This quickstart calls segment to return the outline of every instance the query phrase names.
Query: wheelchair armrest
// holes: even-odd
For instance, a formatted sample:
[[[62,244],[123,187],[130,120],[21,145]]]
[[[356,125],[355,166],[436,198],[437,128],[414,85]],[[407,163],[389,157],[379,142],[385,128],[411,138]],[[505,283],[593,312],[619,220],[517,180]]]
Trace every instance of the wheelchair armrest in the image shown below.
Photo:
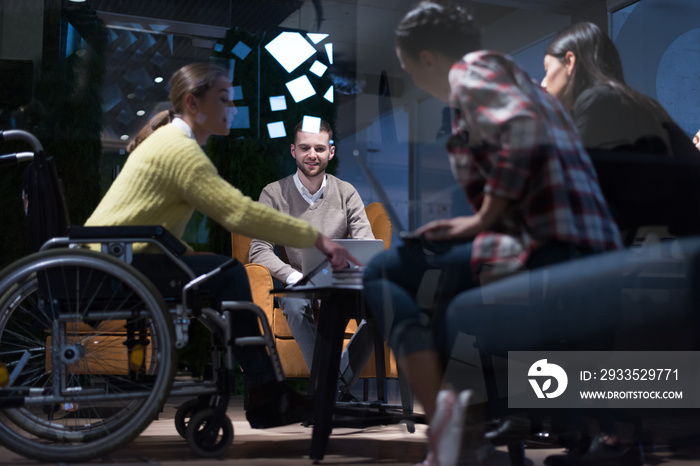
[[[184,254],[187,249],[185,245],[163,227],[158,225],[150,226],[96,226],[92,227],[74,226],[68,228],[68,238],[77,240],[86,239],[95,239],[106,238],[132,240],[140,238],[146,238],[155,239],[166,247],[169,251],[178,256]]]

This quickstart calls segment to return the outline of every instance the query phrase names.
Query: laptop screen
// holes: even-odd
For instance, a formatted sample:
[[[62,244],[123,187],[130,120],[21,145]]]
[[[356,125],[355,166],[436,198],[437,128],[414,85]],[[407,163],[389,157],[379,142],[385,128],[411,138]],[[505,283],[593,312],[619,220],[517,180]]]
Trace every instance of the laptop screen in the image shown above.
[[[317,285],[328,285],[332,283],[333,271],[325,255],[316,248],[310,248],[302,249],[302,272],[304,276],[297,284],[302,285],[310,284]],[[377,254],[384,250],[384,242],[380,239],[369,240],[363,239],[337,239],[332,241],[340,244],[347,249],[349,253],[357,259],[361,263],[365,265]]]

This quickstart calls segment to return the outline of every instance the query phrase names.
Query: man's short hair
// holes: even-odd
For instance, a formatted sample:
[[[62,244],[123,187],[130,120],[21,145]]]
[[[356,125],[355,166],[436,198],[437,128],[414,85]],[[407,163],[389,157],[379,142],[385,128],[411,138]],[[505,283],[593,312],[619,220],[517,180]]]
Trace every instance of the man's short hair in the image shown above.
[[[333,145],[332,141],[333,137],[333,131],[329,123],[324,120],[321,120],[320,125],[320,132],[324,132],[328,133],[329,137],[330,145]],[[294,129],[293,136],[294,134],[294,142],[296,145],[296,137],[299,132],[302,132],[303,121],[297,124]]]
[[[465,8],[450,2],[434,0],[427,0],[420,3],[406,14],[395,29],[395,45],[400,48],[403,53],[415,60],[419,57],[421,51],[426,50],[440,53],[456,61],[466,54],[481,48],[480,32],[471,16]]]

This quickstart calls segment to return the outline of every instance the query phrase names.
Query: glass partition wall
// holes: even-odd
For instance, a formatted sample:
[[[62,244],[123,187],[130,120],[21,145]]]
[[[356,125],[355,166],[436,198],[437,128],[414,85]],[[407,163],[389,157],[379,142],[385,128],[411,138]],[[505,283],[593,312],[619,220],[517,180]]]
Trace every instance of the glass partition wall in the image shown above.
[[[400,221],[394,230],[415,228],[431,220],[470,213],[470,208],[450,172],[445,146],[450,129],[448,107],[417,88],[396,60],[392,29],[413,3],[402,0],[8,0],[0,3],[0,129],[20,128],[34,132],[54,157],[64,182],[72,223],[82,225],[127,158],[127,145],[156,112],[169,108],[168,79],[177,68],[194,61],[212,61],[228,69],[233,85],[232,95],[237,108],[229,137],[213,137],[205,148],[224,178],[256,200],[264,185],[295,171],[289,149],[293,127],[301,120],[313,130],[321,117],[332,123],[337,153],[329,171],[356,186],[365,203],[384,201],[357,160],[361,158],[385,192]],[[577,21],[593,21],[609,33],[619,48],[629,85],[658,99],[691,137],[700,127],[700,3],[696,0],[462,0],[473,12],[483,31],[483,47],[508,52],[536,81],[543,78],[543,51],[556,32]],[[20,199],[21,168],[0,171],[0,202],[2,206],[0,265],[4,266],[28,252]],[[230,237],[200,215],[192,219],[185,241],[222,254],[230,254]]]
[[[126,158],[126,145],[154,113],[168,107],[168,79],[174,70],[189,62],[212,60],[229,69],[237,111],[227,143],[214,139],[207,149],[225,176],[255,199],[264,183],[293,172],[288,150],[291,128],[305,117],[328,119],[334,128],[337,158],[329,170],[357,186],[366,204],[380,199],[355,159],[361,156],[390,198],[404,228],[413,228],[432,219],[470,212],[463,195],[452,179],[443,145],[450,126],[447,106],[414,87],[410,77],[401,70],[393,48],[393,28],[412,3],[395,0],[196,1],[132,0],[30,0],[0,4],[2,69],[6,82],[2,125],[52,125],[40,116],[67,121],[58,108],[71,107],[70,92],[86,100],[73,109],[99,108],[94,127],[76,120],[73,124],[98,132],[99,143],[89,152],[90,162],[99,173],[99,192],[104,192]],[[491,0],[465,1],[482,27],[485,47],[507,52],[537,80],[542,78],[542,52],[555,33],[575,21],[591,20],[608,30],[619,45],[630,84],[659,99],[690,135],[698,125],[697,84],[697,30],[691,18],[697,17],[698,3],[691,0],[596,1],[586,0],[518,2],[517,7]],[[208,243],[208,228],[203,218],[196,218],[187,236],[194,243]],[[249,184],[245,169],[264,173],[257,184]],[[84,220],[88,207],[77,210],[75,221]],[[71,134],[50,135],[58,140]],[[96,87],[78,87],[91,81]],[[63,89],[54,81],[58,75]]]

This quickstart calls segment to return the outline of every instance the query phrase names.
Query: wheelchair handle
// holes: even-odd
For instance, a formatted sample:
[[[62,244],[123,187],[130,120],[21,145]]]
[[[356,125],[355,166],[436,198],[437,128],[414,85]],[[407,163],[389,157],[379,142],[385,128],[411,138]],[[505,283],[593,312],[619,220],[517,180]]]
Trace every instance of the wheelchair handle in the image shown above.
[[[183,287],[182,293],[182,297],[183,303],[187,303],[187,297],[189,292],[196,287],[202,283],[206,282],[214,276],[232,267],[238,262],[236,258],[232,258],[219,266],[206,273],[194,278]]]
[[[237,259],[236,258],[232,258],[227,261],[218,267],[218,272],[221,272],[229,269],[237,263]]]
[[[24,141],[31,145],[31,146],[35,154],[43,151],[43,147],[39,141],[35,136],[28,132],[21,130],[5,130],[0,132],[0,143],[7,141],[19,140]]]
[[[198,314],[199,303],[190,301],[188,297],[197,290],[199,285],[207,281],[216,275],[232,267],[238,262],[236,258],[231,258],[219,266],[212,270],[193,279],[184,286],[182,290],[182,297],[183,309],[182,314],[177,316],[184,319],[186,316],[184,309],[186,309],[188,302],[192,306],[194,313]]]
[[[33,160],[34,156],[34,152],[22,152],[10,154],[0,155],[0,166],[5,166],[14,165],[18,163],[18,162],[29,161]]]

